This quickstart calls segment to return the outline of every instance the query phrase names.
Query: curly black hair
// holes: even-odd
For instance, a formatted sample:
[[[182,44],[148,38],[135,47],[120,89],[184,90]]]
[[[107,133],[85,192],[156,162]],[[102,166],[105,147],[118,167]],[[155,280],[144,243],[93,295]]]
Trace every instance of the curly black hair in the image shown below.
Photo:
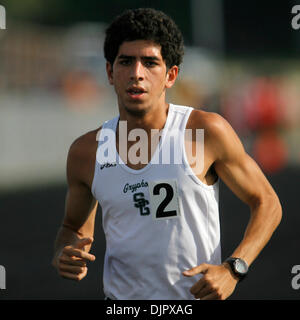
[[[104,57],[112,66],[114,62],[119,50],[120,45],[125,41],[146,40],[150,40],[160,45],[161,47],[161,54],[168,69],[175,65],[179,67],[183,59],[184,51],[183,37],[181,32],[173,20],[163,12],[150,8],[139,8],[124,11],[121,15],[117,16],[106,30],[106,36],[104,44]]]

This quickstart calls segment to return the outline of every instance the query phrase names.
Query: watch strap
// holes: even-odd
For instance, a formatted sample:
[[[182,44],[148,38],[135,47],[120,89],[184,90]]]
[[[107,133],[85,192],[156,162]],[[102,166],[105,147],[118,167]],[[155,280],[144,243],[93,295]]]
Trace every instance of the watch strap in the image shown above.
[[[230,257],[226,259],[225,262],[227,262],[235,276],[239,279],[239,282],[243,280],[246,276],[248,272],[248,266],[246,262],[242,259],[240,258]],[[247,271],[244,273],[238,272],[235,267],[235,263],[238,259],[239,260],[243,262],[247,267]]]

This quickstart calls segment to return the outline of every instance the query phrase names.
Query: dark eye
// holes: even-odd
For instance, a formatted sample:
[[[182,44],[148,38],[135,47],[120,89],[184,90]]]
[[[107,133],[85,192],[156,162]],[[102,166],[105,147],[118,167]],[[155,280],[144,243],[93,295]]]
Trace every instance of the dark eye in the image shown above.
[[[150,67],[152,67],[156,65],[156,63],[152,61],[146,61],[145,64],[145,66]]]
[[[119,64],[120,63],[122,65],[126,66],[130,64],[131,62],[131,60],[127,59],[123,59],[125,60],[120,60]]]

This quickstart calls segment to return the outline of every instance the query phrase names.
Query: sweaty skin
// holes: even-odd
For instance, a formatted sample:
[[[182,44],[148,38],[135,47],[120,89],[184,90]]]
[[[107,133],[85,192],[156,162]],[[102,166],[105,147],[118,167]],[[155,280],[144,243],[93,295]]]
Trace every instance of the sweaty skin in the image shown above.
[[[269,240],[272,234],[280,222],[282,211],[278,197],[260,169],[253,159],[246,153],[238,137],[227,121],[218,114],[206,112],[199,110],[193,110],[187,124],[187,129],[192,129],[193,133],[192,145],[196,143],[195,134],[195,129],[204,129],[204,170],[196,175],[204,183],[209,185],[214,183],[218,177],[229,187],[236,196],[250,207],[250,218],[243,239],[233,252],[231,256],[242,258],[250,265],[258,255]],[[117,57],[113,65],[107,64],[107,72],[109,83],[114,86],[118,100],[120,120],[127,120],[128,133],[131,129],[142,128],[148,133],[149,142],[151,138],[150,129],[163,129],[167,117],[169,105],[165,101],[165,91],[173,86],[178,74],[178,67],[174,66],[168,70],[161,55],[160,46],[150,41],[138,40],[124,43],[120,46]],[[95,216],[98,204],[91,192],[96,156],[98,128],[78,138],[70,147],[67,162],[67,171],[68,191],[66,199],[65,216],[56,240],[53,264],[60,275],[69,279],[80,280],[87,275],[87,262],[95,261],[95,256],[88,253],[93,240]],[[200,273],[204,276],[193,285],[190,291],[196,298],[207,299],[225,299],[231,295],[238,281],[227,264],[217,265],[202,264],[189,270],[181,270],[188,278]],[[140,169],[147,164],[132,164],[128,158],[127,165],[133,169]],[[133,142],[127,141],[128,150]],[[148,152],[148,162],[151,158],[151,152]],[[188,155],[188,159],[191,163],[192,155]],[[119,149],[117,128],[117,149]]]

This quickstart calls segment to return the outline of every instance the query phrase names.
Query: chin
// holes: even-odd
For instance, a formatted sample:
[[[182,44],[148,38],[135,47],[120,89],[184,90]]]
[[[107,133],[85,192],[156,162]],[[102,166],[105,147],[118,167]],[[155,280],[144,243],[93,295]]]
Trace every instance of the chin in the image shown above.
[[[144,106],[138,106],[136,105],[132,107],[124,106],[124,108],[128,114],[132,115],[133,116],[139,117],[143,116],[148,112],[150,108],[148,108]]]

